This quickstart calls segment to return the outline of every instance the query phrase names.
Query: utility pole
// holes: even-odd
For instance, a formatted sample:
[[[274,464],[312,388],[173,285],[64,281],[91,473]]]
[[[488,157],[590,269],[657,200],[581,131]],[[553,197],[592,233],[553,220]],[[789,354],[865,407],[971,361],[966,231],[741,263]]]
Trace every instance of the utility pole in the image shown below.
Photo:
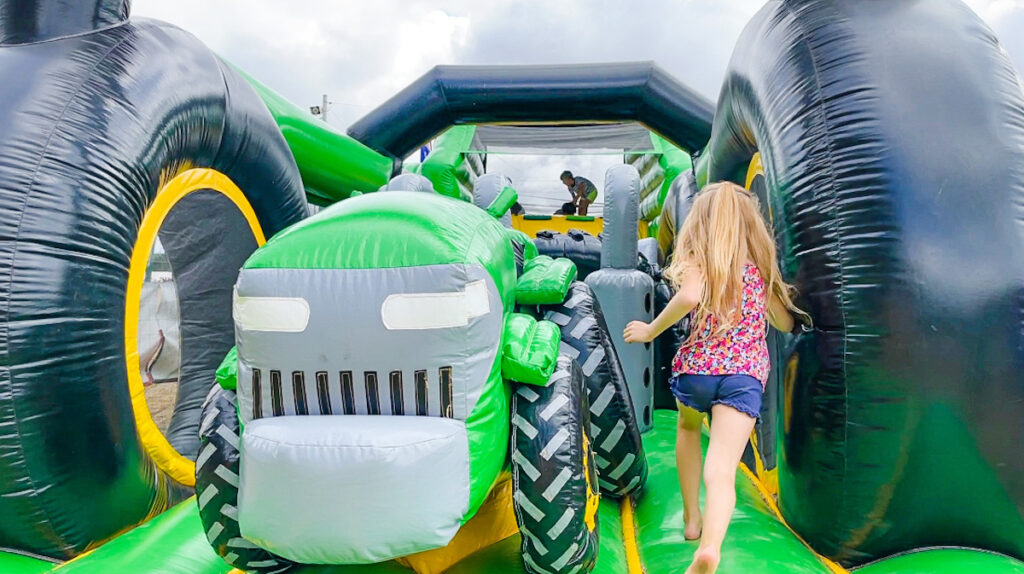
[[[319,116],[322,121],[327,122],[328,108],[331,102],[329,102],[327,94],[324,93],[321,106],[312,106],[309,108],[312,115]]]

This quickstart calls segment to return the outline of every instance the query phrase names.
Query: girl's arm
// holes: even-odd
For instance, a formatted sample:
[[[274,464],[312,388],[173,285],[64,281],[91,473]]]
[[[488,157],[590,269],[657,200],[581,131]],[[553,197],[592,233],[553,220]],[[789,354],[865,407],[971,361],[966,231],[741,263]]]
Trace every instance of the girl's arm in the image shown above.
[[[663,310],[650,324],[639,321],[631,321],[624,330],[624,338],[627,343],[643,343],[650,342],[667,329],[680,321],[693,309],[699,304],[704,288],[702,274],[694,270],[684,276],[682,285]]]
[[[792,332],[795,326],[795,319],[784,303],[777,297],[777,296],[772,295],[768,305],[769,322],[774,327],[781,332],[788,333]]]

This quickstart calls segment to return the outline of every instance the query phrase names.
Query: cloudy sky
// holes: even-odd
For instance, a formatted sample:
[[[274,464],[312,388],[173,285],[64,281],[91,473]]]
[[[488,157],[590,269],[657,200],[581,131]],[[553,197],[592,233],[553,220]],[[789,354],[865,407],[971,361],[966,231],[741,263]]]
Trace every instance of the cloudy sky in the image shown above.
[[[328,122],[342,130],[437,64],[534,64],[653,60],[687,84],[713,100],[716,96],[732,49],[745,23],[765,3],[761,0],[454,0],[436,1],[393,0],[133,0],[133,14],[170,21],[193,33],[218,53],[303,107],[318,104],[325,93],[333,103]],[[585,174],[600,185],[604,169],[617,158],[568,156],[556,158],[522,157],[491,161],[490,170],[500,169],[535,194],[563,193],[550,185],[564,167]],[[967,0],[968,4],[994,28],[1019,68],[1024,68],[1024,0]]]

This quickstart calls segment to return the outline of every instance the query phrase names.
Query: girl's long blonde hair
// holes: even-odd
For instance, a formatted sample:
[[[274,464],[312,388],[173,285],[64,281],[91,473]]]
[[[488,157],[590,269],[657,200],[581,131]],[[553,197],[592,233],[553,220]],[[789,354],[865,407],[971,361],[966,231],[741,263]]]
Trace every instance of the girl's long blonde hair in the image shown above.
[[[716,327],[709,338],[722,334],[735,326],[741,316],[737,312],[742,304],[744,264],[749,260],[756,266],[766,286],[768,300],[775,296],[797,315],[807,316],[794,305],[791,297],[792,287],[783,280],[778,265],[774,239],[762,215],[759,202],[754,194],[731,182],[721,182],[708,185],[697,194],[679,233],[672,262],[664,273],[678,289],[687,273],[700,271],[704,278],[704,289],[699,302],[693,313],[691,333],[686,345],[697,342],[710,317],[715,317]]]

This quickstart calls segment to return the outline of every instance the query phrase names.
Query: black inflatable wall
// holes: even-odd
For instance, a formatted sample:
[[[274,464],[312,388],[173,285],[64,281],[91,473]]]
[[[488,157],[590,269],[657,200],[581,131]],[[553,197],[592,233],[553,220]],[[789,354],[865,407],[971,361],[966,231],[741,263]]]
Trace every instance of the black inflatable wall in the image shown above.
[[[662,212],[659,216],[657,238],[659,247],[667,261],[674,250],[677,233],[688,214],[693,196],[699,191],[694,170],[687,170],[674,179],[665,198]]]
[[[917,547],[947,545],[979,547],[1024,558],[1024,461],[1020,455],[1024,426],[1024,149],[1024,107],[1020,79],[991,31],[958,0],[891,2],[794,0],[769,2],[742,34],[723,85],[708,155],[708,180],[739,179],[755,151],[761,152],[784,272],[802,291],[801,303],[812,312],[817,327],[783,363],[787,373],[781,394],[779,471],[780,503],[788,522],[819,551],[850,565]]]
[[[131,256],[145,215],[163,187],[181,177],[235,184],[258,221],[266,238],[305,215],[305,199],[295,162],[267,109],[250,87],[192,36],[172,26],[152,21],[127,22],[127,1],[7,1],[0,14],[0,180],[0,421],[0,546],[59,558],[68,557],[162,510],[187,491],[155,466],[135,426],[126,360],[126,311],[134,303],[126,298]],[[205,346],[187,367],[189,380],[213,382],[213,369],[232,343],[229,313],[215,320],[205,315],[182,346]],[[183,388],[173,426],[181,457],[194,457],[202,396]],[[215,214],[194,213],[193,264],[216,253],[239,253],[217,247],[232,240]],[[229,309],[234,274],[208,258],[209,267],[191,265],[195,273],[209,272],[207,286],[217,294],[216,308]],[[255,231],[246,231],[242,249],[255,248]]]
[[[570,259],[576,264],[578,272],[577,279],[582,281],[591,273],[601,268],[601,239],[579,229],[570,229],[566,234],[547,230],[543,230],[537,233],[534,242],[537,247],[539,254],[549,256],[554,258],[563,257]]]

